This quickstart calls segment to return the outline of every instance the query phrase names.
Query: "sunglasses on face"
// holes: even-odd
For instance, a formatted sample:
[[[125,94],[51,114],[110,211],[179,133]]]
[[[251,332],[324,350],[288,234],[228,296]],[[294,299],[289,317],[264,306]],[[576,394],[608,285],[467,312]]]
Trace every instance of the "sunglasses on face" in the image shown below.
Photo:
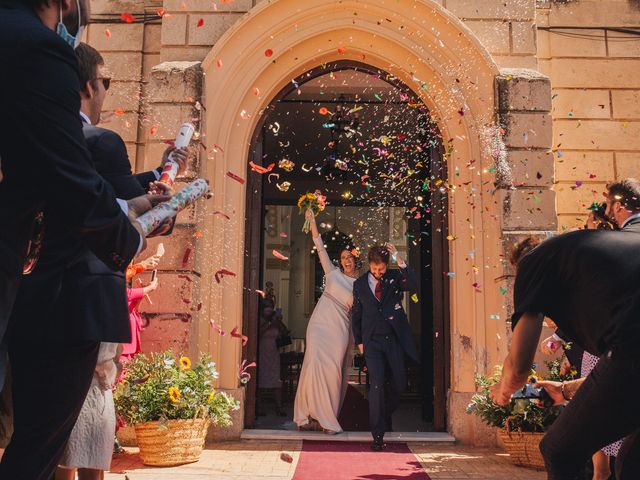
[[[100,77],[95,80],[100,80],[102,83],[104,87],[105,91],[106,91],[109,89],[111,81],[111,78],[105,77]]]

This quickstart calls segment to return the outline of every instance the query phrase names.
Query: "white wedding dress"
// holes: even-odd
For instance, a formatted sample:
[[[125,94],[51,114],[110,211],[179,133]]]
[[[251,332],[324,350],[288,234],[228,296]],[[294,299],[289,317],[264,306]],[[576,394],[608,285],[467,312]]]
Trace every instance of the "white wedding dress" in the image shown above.
[[[325,429],[337,432],[343,431],[337,419],[345,395],[348,383],[348,370],[351,365],[353,349],[353,339],[350,318],[350,312],[353,302],[353,284],[355,279],[346,275],[331,262],[322,242],[321,236],[313,239],[316,246],[322,267],[325,273],[325,290],[316,305],[309,321],[306,334],[306,351],[297,389],[294,408],[294,421],[299,426],[306,425],[312,417]]]

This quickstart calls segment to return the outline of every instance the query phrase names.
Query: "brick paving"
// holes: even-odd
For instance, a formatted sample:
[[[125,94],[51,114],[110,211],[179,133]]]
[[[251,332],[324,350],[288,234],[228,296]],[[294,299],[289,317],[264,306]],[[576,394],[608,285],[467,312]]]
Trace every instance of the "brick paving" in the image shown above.
[[[299,456],[302,443],[298,441],[269,441],[245,440],[237,442],[226,442],[208,447],[203,453],[200,462],[182,466],[162,468],[147,467],[142,464],[135,448],[127,448],[126,453],[114,456],[111,472],[105,475],[106,480],[195,480],[203,480],[207,478],[218,480],[245,480],[258,478],[266,480],[290,480],[293,476]],[[507,455],[498,450],[484,449],[462,446],[424,444],[414,443],[409,446],[433,480],[542,480],[546,478],[546,474],[518,467],[511,464]],[[279,458],[283,452],[293,456],[293,463],[287,463]]]

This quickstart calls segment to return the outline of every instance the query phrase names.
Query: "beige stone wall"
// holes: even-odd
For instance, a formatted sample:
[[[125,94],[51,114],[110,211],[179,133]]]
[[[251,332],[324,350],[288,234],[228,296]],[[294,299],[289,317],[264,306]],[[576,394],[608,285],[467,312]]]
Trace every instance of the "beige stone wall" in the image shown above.
[[[231,2],[213,2],[209,0],[164,0],[164,6],[166,13],[162,27],[162,42],[161,61],[188,60],[203,60],[216,42],[239,18],[254,6],[254,0],[235,0]]]
[[[461,0],[441,0],[441,4],[464,22],[467,27],[471,30],[493,57],[495,62],[502,68],[506,67],[536,69],[536,56],[535,2],[527,1],[481,0],[477,1]]]
[[[101,126],[117,131],[124,139],[133,168],[138,171],[143,170],[145,144],[152,140],[151,127],[145,115],[145,97],[146,85],[151,67],[159,63],[161,22],[151,18],[162,5],[162,0],[126,1],[92,0],[92,23],[87,30],[85,41],[101,52],[105,60],[106,67],[112,78],[112,85],[106,98]],[[131,13],[140,23],[124,23],[119,19],[122,12]],[[160,158],[155,158],[153,167],[159,166]]]
[[[569,2],[541,1],[536,11],[534,1],[502,1],[437,0],[441,5],[459,17],[489,52],[500,67],[516,67],[537,68],[551,78],[554,98],[552,112],[554,131],[556,186],[560,230],[582,225],[586,205],[598,199],[607,181],[628,176],[639,176],[640,153],[640,109],[637,105],[640,98],[640,43],[627,33],[605,32],[597,27],[639,27],[640,11],[630,0],[577,0]],[[145,116],[144,88],[150,68],[163,61],[184,60],[203,60],[217,40],[260,0],[237,0],[223,3],[206,0],[148,0],[144,2],[93,0],[93,17],[100,20],[118,19],[120,12],[131,12],[141,19],[144,14],[153,15],[160,6],[166,11],[163,19],[140,24],[94,24],[89,28],[88,41],[102,52],[116,79],[105,106],[105,112],[124,111],[124,115],[113,115],[105,126],[120,132],[125,140],[133,164],[138,171],[155,166],[164,147],[158,135],[151,135],[152,124]],[[577,26],[592,28],[578,32],[594,36],[589,39],[566,36],[574,30],[536,30],[536,23],[539,28]],[[576,181],[584,182],[578,188]]]
[[[583,226],[587,208],[593,201],[601,201],[606,182],[640,174],[640,38],[626,33],[606,31],[599,27],[640,27],[640,8],[636,2],[625,0],[577,0],[569,3],[548,2],[544,8],[538,9],[538,27],[551,27],[552,31],[538,30],[538,51],[539,69],[550,77],[553,90],[553,120],[557,202],[560,230]],[[558,27],[588,27],[584,30],[572,30]],[[589,35],[589,38],[578,38],[576,34]]]
[[[536,68],[536,53],[535,0],[522,0],[505,2],[504,0],[435,0],[463,21],[489,52],[500,67]],[[240,17],[263,0],[236,0],[232,2],[219,3],[208,0],[164,0],[164,7],[167,13],[162,23],[162,61],[185,60],[203,60],[216,42]]]

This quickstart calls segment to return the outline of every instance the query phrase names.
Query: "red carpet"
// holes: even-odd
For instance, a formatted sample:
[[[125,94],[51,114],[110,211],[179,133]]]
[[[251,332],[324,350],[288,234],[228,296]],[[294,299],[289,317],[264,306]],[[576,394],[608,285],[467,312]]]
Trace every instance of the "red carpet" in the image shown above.
[[[319,441],[308,441],[304,440],[303,446],[296,469],[293,480],[429,480],[429,476],[425,473],[416,457],[410,451],[406,443],[388,443],[385,452],[371,452],[369,443],[353,442]]]

